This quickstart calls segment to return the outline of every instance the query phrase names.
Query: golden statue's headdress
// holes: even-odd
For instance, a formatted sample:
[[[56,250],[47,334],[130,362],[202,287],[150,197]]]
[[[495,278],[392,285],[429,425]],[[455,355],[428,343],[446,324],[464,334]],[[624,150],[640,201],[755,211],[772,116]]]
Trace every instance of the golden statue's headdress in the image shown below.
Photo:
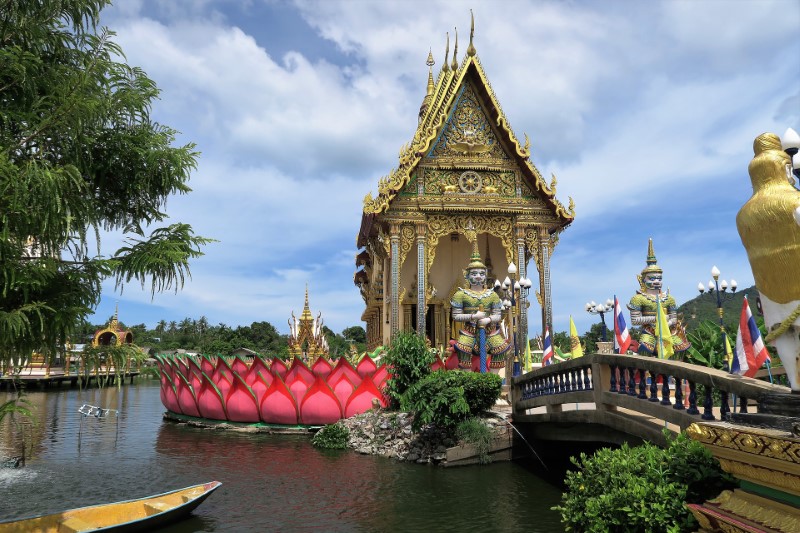
[[[477,238],[473,243],[473,251],[470,257],[470,261],[464,271],[465,279],[467,273],[471,270],[480,268],[485,270],[487,269],[486,265],[482,262],[478,247]]]
[[[642,290],[646,289],[644,282],[645,276],[650,273],[656,273],[663,274],[663,270],[657,264],[656,256],[654,252],[652,238],[650,238],[648,244],[648,249],[646,261],[646,266],[637,277]]]

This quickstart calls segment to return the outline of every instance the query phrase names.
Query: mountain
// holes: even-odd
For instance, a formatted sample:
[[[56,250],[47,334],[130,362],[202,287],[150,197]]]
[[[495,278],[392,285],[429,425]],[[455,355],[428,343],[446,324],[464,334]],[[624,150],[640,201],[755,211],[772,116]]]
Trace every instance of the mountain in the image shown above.
[[[683,316],[683,321],[689,332],[693,329],[702,321],[709,320],[716,324],[720,321],[717,309],[717,294],[706,292],[680,305],[677,310],[678,314]],[[727,330],[735,332],[741,312],[743,298],[746,294],[754,316],[760,316],[756,305],[758,292],[754,285],[731,294],[730,290],[723,292],[719,295],[726,301],[722,302],[723,314],[723,319]]]

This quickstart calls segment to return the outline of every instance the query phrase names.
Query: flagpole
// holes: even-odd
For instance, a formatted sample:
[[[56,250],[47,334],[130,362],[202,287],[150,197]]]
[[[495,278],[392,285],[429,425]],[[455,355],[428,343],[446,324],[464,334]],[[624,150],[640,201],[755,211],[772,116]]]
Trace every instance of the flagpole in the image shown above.
[[[662,312],[660,300],[660,294],[656,294],[657,311],[656,318],[658,333],[658,343],[657,352],[658,358],[663,358],[664,351],[663,342],[663,332],[661,326],[661,312]]]
[[[768,357],[765,361],[767,368],[770,381],[771,384],[774,384],[773,377],[771,371],[771,365],[770,360]]]

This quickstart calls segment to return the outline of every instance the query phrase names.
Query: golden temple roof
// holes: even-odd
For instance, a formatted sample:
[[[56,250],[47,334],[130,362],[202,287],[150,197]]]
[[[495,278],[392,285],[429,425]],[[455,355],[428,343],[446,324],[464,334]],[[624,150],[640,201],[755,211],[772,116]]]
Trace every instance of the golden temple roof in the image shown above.
[[[419,123],[411,141],[401,148],[397,167],[379,181],[377,197],[373,197],[370,192],[363,200],[363,216],[368,218],[386,211],[395,197],[408,184],[417,168],[433,149],[448,120],[462,87],[470,82],[484,104],[485,113],[499,135],[499,140],[510,150],[510,155],[537,194],[549,208],[562,228],[574,220],[574,205],[570,197],[569,207],[565,208],[555,197],[555,179],[548,185],[530,159],[530,143],[526,134],[524,144],[517,139],[494,93],[482,66],[473,43],[474,20],[467,52],[459,65],[457,59],[457,36],[452,63],[448,66],[449,52],[449,34],[444,62],[435,82],[430,71],[427,91],[420,109]],[[432,54],[429,53],[427,64],[431,67],[433,62]],[[466,146],[463,150],[468,151],[472,147]]]

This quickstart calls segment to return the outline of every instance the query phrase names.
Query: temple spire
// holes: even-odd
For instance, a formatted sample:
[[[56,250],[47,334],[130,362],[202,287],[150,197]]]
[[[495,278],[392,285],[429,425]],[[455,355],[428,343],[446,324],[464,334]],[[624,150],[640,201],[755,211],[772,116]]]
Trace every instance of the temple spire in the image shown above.
[[[446,47],[445,58],[443,63],[442,70],[443,72],[447,72],[449,69],[448,65],[449,57],[449,32],[446,32]]]
[[[426,63],[429,67],[429,71],[426,94],[420,107],[419,114],[419,120],[421,121],[425,112],[430,104],[431,99],[432,99],[435,87],[432,72],[432,68],[435,63],[432,54],[432,50],[429,50],[429,54]]]
[[[301,320],[304,319],[308,320],[312,319],[309,303],[309,298],[308,285],[306,282],[305,295],[304,308],[301,315]]]
[[[458,68],[457,52],[458,46],[457,28],[453,28],[455,29],[455,41],[453,57],[451,65],[451,69],[455,72],[457,72]]]
[[[470,38],[469,45],[467,51],[467,55],[471,57],[476,55],[476,50],[473,44],[474,30],[474,14],[470,8],[471,18],[471,23]]]
[[[432,55],[432,50],[429,50],[429,54],[426,63],[429,67],[429,72],[427,88],[427,95],[432,97],[434,90],[434,82],[432,72],[432,68],[435,63],[434,59]]]

